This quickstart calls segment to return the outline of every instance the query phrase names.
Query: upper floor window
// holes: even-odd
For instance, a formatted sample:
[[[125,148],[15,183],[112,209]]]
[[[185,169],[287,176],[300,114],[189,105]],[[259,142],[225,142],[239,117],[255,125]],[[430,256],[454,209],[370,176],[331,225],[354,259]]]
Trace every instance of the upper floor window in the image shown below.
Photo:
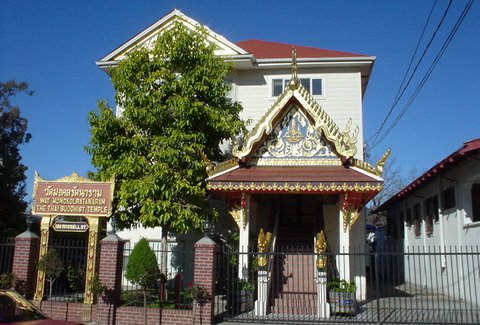
[[[471,192],[472,212],[472,221],[475,222],[480,221],[480,183],[474,183],[472,186]]]
[[[413,209],[414,219],[414,227],[415,225],[414,231],[415,235],[417,238],[421,236],[421,228],[422,222],[420,214],[421,209],[420,204],[416,204]]]
[[[438,209],[438,196],[436,195],[426,199],[424,203],[425,211],[425,230],[426,234],[430,236],[433,235],[434,229],[434,222],[438,222],[439,220]]]
[[[229,87],[228,91],[225,96],[229,101],[235,101],[236,99],[236,86],[233,82],[232,80],[227,80],[229,79],[225,80],[225,84]]]
[[[411,208],[407,208],[406,213],[406,225],[410,227],[411,226],[413,222],[412,217],[412,212]]]
[[[300,81],[303,87],[307,89],[313,96],[320,96],[318,97],[324,96],[324,85],[323,78],[317,77],[312,78],[300,78]],[[288,85],[291,79],[288,78],[276,78],[272,80],[272,96],[274,97],[279,96]]]
[[[442,196],[443,210],[447,210],[452,208],[455,207],[455,188],[452,186],[443,191]]]

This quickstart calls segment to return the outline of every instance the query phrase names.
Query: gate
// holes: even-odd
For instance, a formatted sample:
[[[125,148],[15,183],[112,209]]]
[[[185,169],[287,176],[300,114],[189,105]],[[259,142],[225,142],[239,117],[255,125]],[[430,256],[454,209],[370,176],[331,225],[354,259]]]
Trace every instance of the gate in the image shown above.
[[[317,283],[316,254],[296,250],[271,253],[267,253],[269,261],[273,261],[268,273],[268,304],[266,316],[260,316],[255,307],[258,293],[258,266],[256,262],[259,253],[253,252],[243,253],[228,251],[219,252],[217,264],[217,284],[214,310],[216,318],[223,321],[274,323],[304,323],[399,324],[480,324],[480,253],[478,247],[438,247],[427,249],[412,247],[388,247],[379,252],[369,252],[368,247],[350,248],[349,253],[327,253],[327,296],[329,301],[331,314],[329,318],[320,318],[317,308],[318,290]],[[348,259],[352,269],[361,265],[364,275],[346,279],[336,266]],[[248,255],[249,268],[241,270],[240,278],[238,263],[241,254]]]

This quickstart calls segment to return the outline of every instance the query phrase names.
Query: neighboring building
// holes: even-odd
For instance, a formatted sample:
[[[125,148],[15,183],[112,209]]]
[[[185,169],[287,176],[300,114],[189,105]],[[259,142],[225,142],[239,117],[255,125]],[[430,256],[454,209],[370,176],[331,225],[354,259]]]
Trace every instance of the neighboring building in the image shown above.
[[[435,165],[380,206],[377,210],[386,212],[388,220],[388,234],[391,239],[403,241],[404,252],[424,252],[428,253],[451,252],[464,252],[478,249],[480,234],[480,139],[475,139],[464,143],[462,147]],[[470,273],[478,277],[478,270],[470,270],[468,261],[460,258],[453,264],[448,263],[451,254],[447,254],[437,261],[426,259],[431,265],[427,266],[420,264],[414,265],[415,269],[405,273],[405,281],[422,286],[435,287],[440,284],[444,286],[448,279],[466,279]],[[456,288],[448,290],[452,294],[467,300],[471,297],[477,297],[476,292],[480,292],[480,285],[478,281],[471,281],[476,284],[476,289],[459,283],[451,284]],[[415,277],[416,274],[421,274],[426,266],[435,272],[425,277]],[[442,277],[447,280],[436,279]],[[442,288],[445,292],[449,288]]]
[[[371,56],[256,40],[250,40],[234,43],[207,28],[208,40],[216,45],[216,53],[234,62],[234,68],[226,80],[232,85],[231,98],[243,105],[242,118],[253,120],[251,132],[245,139],[244,146],[234,153],[234,159],[214,166],[210,170],[207,186],[223,213],[216,227],[216,231],[237,230],[240,236],[239,245],[242,252],[255,245],[261,228],[273,233],[273,242],[286,245],[301,244],[309,247],[313,253],[316,234],[323,230],[326,235],[329,251],[348,253],[351,245],[363,245],[365,240],[365,222],[362,208],[381,190],[383,182],[381,175],[388,152],[375,167],[363,161],[363,136],[362,103],[375,58]],[[164,17],[97,62],[106,72],[136,46],[151,46],[157,35],[178,20],[192,29],[201,24],[175,10]],[[365,262],[354,263],[344,257],[331,262],[340,276],[357,282],[359,289],[356,296],[365,299]],[[134,241],[148,233],[135,229],[118,233],[120,237]],[[247,257],[239,260],[239,277],[250,267]],[[160,229],[148,235],[160,240]],[[121,114],[121,107],[117,107],[117,114]],[[291,55],[293,46],[297,55]]]

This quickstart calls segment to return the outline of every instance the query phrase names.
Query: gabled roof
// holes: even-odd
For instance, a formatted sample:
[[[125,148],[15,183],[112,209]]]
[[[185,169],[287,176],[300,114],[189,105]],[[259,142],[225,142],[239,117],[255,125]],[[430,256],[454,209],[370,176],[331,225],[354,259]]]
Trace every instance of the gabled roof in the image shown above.
[[[193,30],[199,27],[202,27],[206,29],[208,37],[208,41],[213,43],[217,46],[215,52],[217,55],[238,56],[248,55],[246,51],[210,29],[191,18],[185,15],[180,11],[175,9],[139,33],[134,36],[126,42],[109,53],[97,62],[98,66],[102,67],[114,65],[117,61],[122,59],[125,55],[127,53],[138,46],[150,46],[156,39],[163,30],[171,28],[175,22],[181,22],[188,28]]]
[[[257,123],[252,130],[246,137],[244,148],[234,153],[240,160],[246,160],[255,151],[258,146],[272,130],[278,120],[291,103],[297,103],[304,110],[306,115],[312,122],[318,133],[323,134],[335,153],[343,160],[348,160],[354,157],[357,150],[356,143],[359,130],[357,126],[352,135],[350,132],[350,125],[346,126],[345,130],[341,131],[339,128],[313,97],[302,85],[298,85],[297,89],[293,89],[286,88],[276,101]]]
[[[305,58],[354,58],[358,57],[362,58],[369,57],[368,55],[358,54],[325,49],[288,44],[253,39],[237,42],[235,44],[252,54],[258,59],[273,58],[285,58],[290,60],[291,56],[292,47],[295,47],[298,59]]]
[[[436,164],[401,190],[390,198],[374,211],[378,212],[386,210],[391,206],[404,198],[414,191],[426,186],[429,182],[449,171],[467,158],[468,157],[480,153],[480,138],[465,142],[460,148]]]

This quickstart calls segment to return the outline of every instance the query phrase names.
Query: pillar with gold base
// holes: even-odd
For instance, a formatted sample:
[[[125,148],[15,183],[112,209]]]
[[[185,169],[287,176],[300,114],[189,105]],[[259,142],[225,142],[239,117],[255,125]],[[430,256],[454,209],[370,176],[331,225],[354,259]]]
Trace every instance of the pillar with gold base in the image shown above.
[[[243,192],[241,202],[241,211],[240,209],[242,224],[239,228],[239,253],[238,276],[241,279],[248,279],[249,262],[248,255],[249,246],[250,220],[250,194]]]
[[[91,321],[91,314],[92,306],[94,298],[92,291],[94,280],[96,267],[98,239],[99,219],[98,217],[87,217],[89,225],[88,247],[87,252],[87,260],[86,273],[85,288],[84,307],[82,321]]]
[[[50,227],[54,216],[43,216],[41,220],[41,228],[40,232],[41,232],[39,256],[38,261],[41,261],[48,252],[49,236]],[[36,302],[41,302],[43,298],[44,294],[45,276],[45,270],[37,270],[37,278],[35,292],[33,300]]]
[[[323,230],[319,233],[318,233],[315,239],[316,264],[317,274],[316,280],[317,288],[317,318],[330,318],[330,305],[327,300],[327,274],[326,270],[327,264],[327,257],[325,254],[327,248],[327,244],[325,235]]]

